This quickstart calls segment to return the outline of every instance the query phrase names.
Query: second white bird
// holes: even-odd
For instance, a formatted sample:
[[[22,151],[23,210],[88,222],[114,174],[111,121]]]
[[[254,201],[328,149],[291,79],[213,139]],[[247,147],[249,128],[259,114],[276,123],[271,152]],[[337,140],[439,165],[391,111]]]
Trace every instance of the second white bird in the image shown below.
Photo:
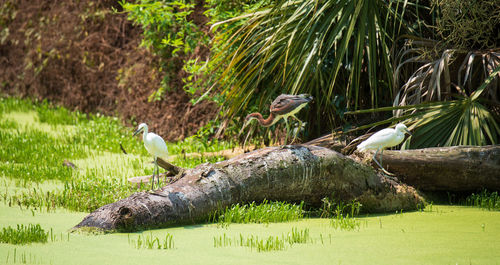
[[[392,147],[398,145],[403,141],[405,137],[405,133],[411,134],[405,125],[400,123],[393,128],[388,128],[380,130],[358,145],[357,148],[361,152],[369,150],[376,150],[373,160],[381,167],[384,172],[389,173],[382,167],[382,157],[384,148]],[[380,163],[376,160],[377,152],[381,151]]]

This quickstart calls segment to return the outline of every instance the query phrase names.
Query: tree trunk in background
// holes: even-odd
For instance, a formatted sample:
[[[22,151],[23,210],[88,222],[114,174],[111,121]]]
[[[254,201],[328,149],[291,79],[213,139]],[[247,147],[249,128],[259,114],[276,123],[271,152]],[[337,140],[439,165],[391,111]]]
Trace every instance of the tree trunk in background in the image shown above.
[[[443,191],[460,192],[464,191],[473,192],[485,188],[491,190],[500,190],[500,145],[491,145],[489,146],[463,146],[419,149],[415,150],[395,151],[386,150],[383,154],[383,164],[386,169],[397,176],[400,180],[421,190],[430,191]]]
[[[349,201],[355,199],[363,205],[362,210],[366,212],[385,212],[399,210],[414,210],[424,202],[413,188],[390,180],[378,174],[371,167],[358,163],[351,158],[326,148],[306,145],[295,145],[282,147],[269,147],[241,155],[225,161],[214,164],[205,163],[193,169],[187,170],[181,179],[152,193],[140,192],[117,202],[103,206],[87,216],[74,228],[87,227],[95,227],[106,230],[119,229],[135,230],[147,227],[163,226],[170,223],[189,222],[205,218],[216,210],[237,203],[267,200],[274,200],[294,202],[304,201],[308,204],[319,206],[322,198],[334,196],[338,200]]]

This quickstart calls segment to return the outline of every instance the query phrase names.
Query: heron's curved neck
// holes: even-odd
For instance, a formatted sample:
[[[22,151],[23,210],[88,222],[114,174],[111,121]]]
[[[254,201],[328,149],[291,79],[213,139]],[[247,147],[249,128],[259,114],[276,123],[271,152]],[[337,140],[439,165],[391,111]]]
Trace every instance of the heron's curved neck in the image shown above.
[[[261,126],[268,127],[274,124],[275,116],[275,114],[271,112],[267,119],[264,119],[262,115],[259,113],[251,113],[252,117],[256,118]]]

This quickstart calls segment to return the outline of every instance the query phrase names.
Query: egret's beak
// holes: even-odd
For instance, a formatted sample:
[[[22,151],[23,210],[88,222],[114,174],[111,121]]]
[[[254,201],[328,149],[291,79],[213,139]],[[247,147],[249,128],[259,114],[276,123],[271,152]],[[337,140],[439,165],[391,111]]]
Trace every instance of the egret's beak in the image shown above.
[[[411,137],[412,135],[412,133],[407,129],[405,129],[405,132],[409,134]]]
[[[141,132],[142,130],[142,128],[137,129],[134,133],[133,136],[135,136]]]

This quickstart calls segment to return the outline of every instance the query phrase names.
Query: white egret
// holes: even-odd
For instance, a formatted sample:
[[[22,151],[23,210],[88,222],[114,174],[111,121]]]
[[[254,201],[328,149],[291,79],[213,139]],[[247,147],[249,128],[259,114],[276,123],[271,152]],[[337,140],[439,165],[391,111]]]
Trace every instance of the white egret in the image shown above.
[[[138,129],[134,132],[134,136],[138,134],[142,131],[143,133],[143,139],[144,145],[146,149],[154,158],[154,166],[153,175],[151,180],[152,184],[152,189],[153,191],[155,171],[157,172],[157,179],[158,187],[160,186],[159,179],[159,169],[157,161],[158,157],[165,159],[168,155],[168,149],[164,140],[158,135],[152,132],[148,133],[148,127],[145,123],[141,123],[138,127]]]
[[[358,145],[357,149],[362,152],[368,150],[376,150],[375,154],[373,157],[373,159],[377,164],[384,172],[390,174],[382,167],[382,160],[383,150],[386,148],[395,146],[399,144],[403,141],[405,137],[405,133],[411,134],[405,125],[400,123],[393,128],[388,128],[380,130]],[[380,157],[380,164],[376,158],[377,154],[379,151],[381,152]]]

